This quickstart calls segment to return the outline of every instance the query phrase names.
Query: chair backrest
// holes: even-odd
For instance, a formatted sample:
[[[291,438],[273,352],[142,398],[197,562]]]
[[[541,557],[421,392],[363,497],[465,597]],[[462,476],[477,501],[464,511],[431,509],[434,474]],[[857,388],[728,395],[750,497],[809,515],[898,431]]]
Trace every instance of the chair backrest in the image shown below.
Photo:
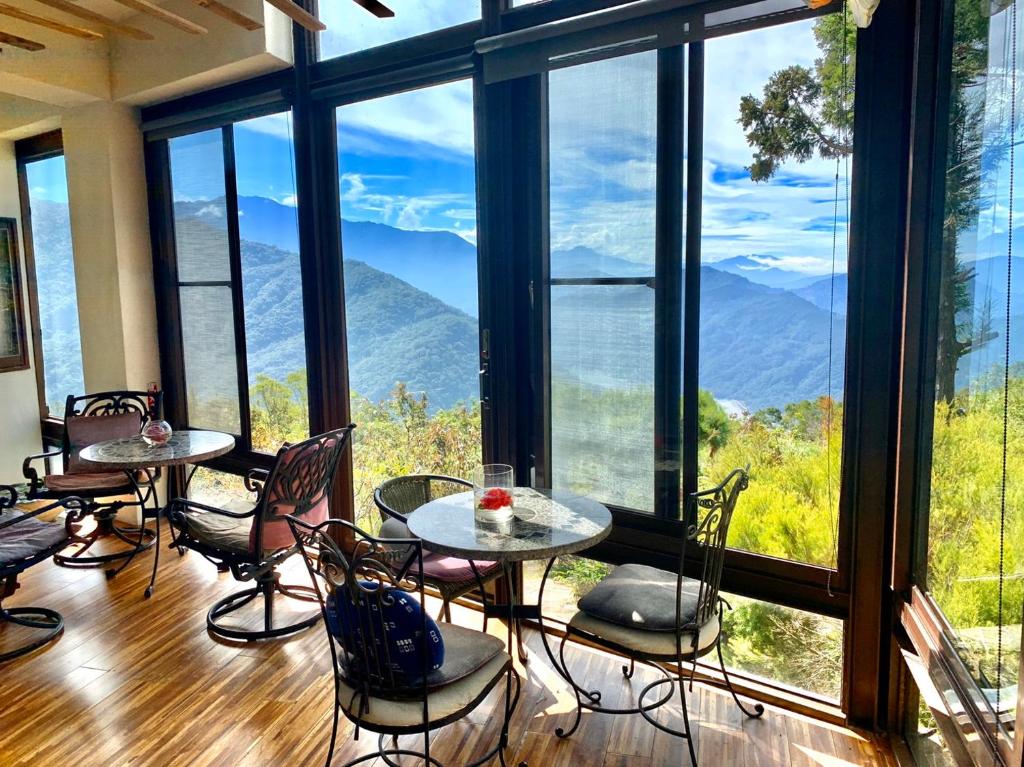
[[[93,470],[80,462],[78,456],[82,449],[92,444],[106,440],[136,436],[147,421],[162,418],[162,391],[151,392],[126,390],[102,392],[79,396],[69,395],[66,401],[62,447],[64,471],[70,473]]]
[[[305,519],[315,525],[329,518],[329,501],[337,467],[354,425],[349,425],[279,449],[275,462],[264,485],[250,531],[249,551],[260,556],[264,552],[292,546],[295,542],[285,518],[288,514]]]
[[[690,496],[695,522],[687,526],[678,572],[677,588],[677,606],[680,603],[683,589],[683,574],[688,555],[692,563],[696,558],[700,583],[698,589],[697,610],[694,622],[697,627],[702,626],[718,612],[719,591],[726,550],[728,531],[739,496],[749,485],[749,476],[746,469],[736,468],[718,485],[706,490],[694,493]],[[697,552],[688,549],[691,543],[696,544]],[[676,623],[680,625],[680,618],[677,607]]]
[[[416,649],[423,659],[422,673],[414,681],[396,671],[396,665],[388,650],[396,644],[388,639],[394,625],[381,617],[404,595],[425,605],[422,579],[410,578],[409,574],[422,568],[423,546],[417,539],[389,539],[374,537],[347,520],[333,519],[315,525],[290,516],[288,522],[309,571],[322,610],[336,672],[343,681],[362,696],[362,701],[340,700],[345,709],[361,713],[367,697],[406,698],[427,692],[427,653],[424,646]],[[420,609],[419,641],[425,642],[428,635],[426,611]],[[345,626],[339,627],[341,604],[347,605]],[[348,541],[343,551],[340,540]]]
[[[409,514],[430,501],[472,489],[472,483],[465,480],[443,475],[418,474],[398,477],[385,481],[375,490],[374,499],[383,520],[394,517],[405,521]]]

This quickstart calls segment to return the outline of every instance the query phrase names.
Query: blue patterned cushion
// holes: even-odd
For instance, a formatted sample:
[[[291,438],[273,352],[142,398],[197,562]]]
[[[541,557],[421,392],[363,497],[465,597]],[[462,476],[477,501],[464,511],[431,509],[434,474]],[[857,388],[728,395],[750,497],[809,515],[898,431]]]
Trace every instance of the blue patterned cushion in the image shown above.
[[[412,595],[401,590],[388,587],[381,601],[362,594],[357,607],[347,589],[328,595],[326,609],[328,629],[339,638],[347,651],[354,654],[361,654],[364,650],[364,635],[376,645],[376,657],[388,658],[391,669],[399,679],[409,683],[423,679],[425,652],[427,673],[440,669],[444,662],[445,652],[444,641],[435,621],[423,611],[422,606]],[[375,590],[379,584],[362,580],[363,589]],[[421,635],[425,624],[427,637],[425,641]]]

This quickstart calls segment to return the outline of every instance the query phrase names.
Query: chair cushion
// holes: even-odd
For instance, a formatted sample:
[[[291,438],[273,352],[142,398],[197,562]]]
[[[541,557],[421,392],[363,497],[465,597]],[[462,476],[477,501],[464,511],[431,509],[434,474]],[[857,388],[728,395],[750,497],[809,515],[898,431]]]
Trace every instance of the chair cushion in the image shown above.
[[[79,458],[80,451],[86,447],[103,441],[136,436],[141,432],[142,415],[138,412],[134,411],[128,413],[105,415],[75,416],[64,419],[69,446],[67,473],[91,473],[90,465]]]
[[[445,644],[437,625],[411,593],[388,587],[381,599],[361,594],[357,605],[347,588],[330,594],[326,601],[327,628],[340,639],[347,652],[357,654],[365,652],[364,636],[369,635],[375,647],[374,653],[380,658],[388,658],[391,670],[399,680],[409,683],[421,679],[424,665],[432,672],[441,668],[445,658]],[[360,581],[364,590],[375,591],[379,586],[374,581]],[[426,639],[422,638],[425,627]]]
[[[454,682],[427,692],[428,706],[431,725],[459,713],[475,701],[481,699],[503,674],[511,659],[506,652],[501,651],[472,673]],[[360,717],[360,706],[363,700],[358,691],[341,680],[338,691],[338,702],[349,718],[371,728],[375,725],[390,728],[411,728],[419,726],[423,720],[424,710],[422,698],[395,699],[369,696],[364,700],[369,705]]]
[[[669,659],[677,657],[676,636],[675,632],[641,630],[598,619],[581,610],[574,615],[568,624],[574,629],[582,631],[626,649],[637,654],[653,658]],[[698,653],[714,644],[719,634],[719,616],[715,614],[700,629],[697,639],[697,649]],[[681,658],[693,657],[693,636],[689,633],[683,633],[681,644]]]
[[[472,568],[468,560],[435,553],[424,548],[423,554],[424,558],[423,567],[426,580],[448,583],[460,583],[475,579]],[[383,538],[400,538],[404,539],[415,538],[406,524],[395,518],[389,517],[382,524],[378,535]],[[498,567],[498,563],[489,561],[473,561],[481,577],[490,573]]]
[[[676,632],[676,608],[677,578],[676,574],[645,565],[627,564],[616,568],[578,602],[579,609],[595,618],[629,628],[666,632]],[[684,577],[680,597],[680,626],[695,620],[700,581]]]
[[[119,490],[132,490],[131,484],[124,472],[99,472],[91,473],[80,472],[58,475],[46,475],[44,479],[45,486],[48,490],[71,493],[84,491],[91,492],[106,490],[114,491]]]
[[[7,567],[23,560],[47,556],[51,552],[60,548],[69,538],[64,525],[40,521],[36,518],[26,518],[9,526],[0,528],[0,568]],[[15,518],[26,517],[23,512],[15,510],[6,510],[0,514],[0,523],[5,523]]]
[[[237,519],[210,512],[195,512],[186,514],[186,533],[204,545],[223,551],[243,555],[250,554],[249,544],[250,531],[253,521],[252,517]]]

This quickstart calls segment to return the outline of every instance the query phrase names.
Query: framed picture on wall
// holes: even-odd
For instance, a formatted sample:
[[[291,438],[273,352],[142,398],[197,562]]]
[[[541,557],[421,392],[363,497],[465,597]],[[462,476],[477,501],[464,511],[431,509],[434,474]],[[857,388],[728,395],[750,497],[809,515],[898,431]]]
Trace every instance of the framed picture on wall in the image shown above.
[[[20,265],[17,243],[16,219],[0,217],[0,373],[9,371],[26,369],[29,367],[25,325]]]

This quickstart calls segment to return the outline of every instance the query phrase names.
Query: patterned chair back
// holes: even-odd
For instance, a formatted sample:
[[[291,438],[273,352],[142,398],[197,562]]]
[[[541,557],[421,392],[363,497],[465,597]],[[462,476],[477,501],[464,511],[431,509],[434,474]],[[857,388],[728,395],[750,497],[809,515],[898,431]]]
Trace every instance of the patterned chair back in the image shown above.
[[[471,490],[472,484],[462,479],[441,475],[418,474],[402,476],[385,481],[375,490],[374,499],[384,522],[392,515],[404,520],[416,509],[435,499]]]
[[[291,514],[315,525],[329,519],[329,501],[338,464],[354,426],[350,426],[325,433],[293,445],[285,445],[280,449],[261,494],[260,504],[250,530],[249,549],[255,554],[292,546],[295,541],[285,517]]]
[[[308,524],[308,520],[288,519],[302,553],[321,604],[335,668],[341,679],[365,701],[370,695],[392,698],[426,694],[427,669],[413,682],[397,671],[389,649],[397,644],[388,638],[395,625],[382,617],[402,599],[414,599],[425,605],[422,581],[408,577],[408,573],[422,566],[422,544],[416,539],[388,539],[373,537],[346,520],[332,519],[318,525]],[[338,631],[338,618],[328,613],[344,602],[350,605],[347,624]],[[420,610],[419,637],[427,637],[426,610]],[[361,711],[362,702],[342,700],[346,709]],[[338,540],[347,540],[344,551]]]
[[[80,451],[90,445],[107,440],[130,437],[139,434],[144,423],[162,417],[162,392],[128,391],[110,391],[79,396],[69,395],[66,401],[62,447],[64,471],[71,474],[94,471],[79,460]]]
[[[681,594],[683,589],[683,574],[690,543],[696,544],[697,551],[695,557],[691,555],[691,562],[696,559],[698,567],[699,587],[695,623],[698,628],[708,622],[719,610],[719,591],[725,556],[728,532],[731,521],[739,496],[749,485],[749,476],[746,469],[736,468],[716,487],[694,493],[690,497],[693,505],[695,522],[688,525],[678,570],[677,594]],[[677,625],[681,622],[677,607]]]

